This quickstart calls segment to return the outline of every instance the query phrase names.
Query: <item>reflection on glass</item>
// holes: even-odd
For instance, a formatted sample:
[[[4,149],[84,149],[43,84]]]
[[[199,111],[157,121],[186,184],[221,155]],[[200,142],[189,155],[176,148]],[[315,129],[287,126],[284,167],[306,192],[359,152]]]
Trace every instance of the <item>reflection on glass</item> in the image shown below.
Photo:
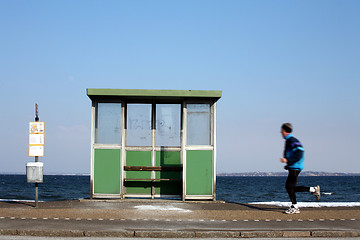
[[[128,104],[127,107],[127,146],[151,146],[151,104]]]
[[[180,124],[181,104],[157,104],[156,107],[156,146],[180,146]]]
[[[210,145],[210,115],[211,117],[210,108],[210,104],[188,104],[187,107],[187,145]]]
[[[95,128],[95,143],[100,144],[121,144],[121,103],[97,103],[97,110]]]

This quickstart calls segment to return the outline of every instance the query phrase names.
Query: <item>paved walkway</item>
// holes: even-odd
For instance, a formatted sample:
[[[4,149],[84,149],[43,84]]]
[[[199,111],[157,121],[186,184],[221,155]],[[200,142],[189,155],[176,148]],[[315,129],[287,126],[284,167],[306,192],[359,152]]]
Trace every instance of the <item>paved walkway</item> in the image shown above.
[[[230,203],[220,201],[198,202],[188,201],[184,202],[171,200],[83,200],[48,202],[39,202],[39,208],[34,208],[34,203],[14,202],[0,202],[0,235],[64,236],[81,237],[85,236],[120,237],[215,237],[223,238],[228,237],[360,237],[360,207],[344,208],[302,208],[300,214],[294,215],[288,215],[283,213],[286,208],[274,206]]]

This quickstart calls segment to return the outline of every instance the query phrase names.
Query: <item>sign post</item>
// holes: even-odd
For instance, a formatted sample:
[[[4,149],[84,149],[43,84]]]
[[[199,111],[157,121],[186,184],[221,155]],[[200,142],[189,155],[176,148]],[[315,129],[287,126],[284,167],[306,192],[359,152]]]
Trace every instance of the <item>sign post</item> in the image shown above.
[[[45,122],[39,122],[38,103],[35,106],[35,122],[29,122],[29,156],[35,157],[35,164],[27,163],[27,181],[35,183],[35,207],[38,208],[38,183],[43,182],[43,164],[38,162],[38,158],[44,156],[44,151],[45,129]]]

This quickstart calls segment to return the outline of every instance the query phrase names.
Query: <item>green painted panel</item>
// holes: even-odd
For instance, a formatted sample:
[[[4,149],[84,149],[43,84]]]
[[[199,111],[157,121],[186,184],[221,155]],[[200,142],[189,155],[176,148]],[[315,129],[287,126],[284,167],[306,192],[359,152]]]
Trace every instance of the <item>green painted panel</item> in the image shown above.
[[[94,152],[94,194],[120,194],[120,149],[95,149]]]
[[[212,195],[213,185],[213,152],[208,150],[190,150],[187,151],[186,170],[186,195]]]
[[[155,173],[157,179],[179,179],[179,181],[162,181],[156,184],[155,189],[156,194],[173,195],[182,195],[182,171],[156,171]],[[156,166],[161,166],[176,167],[181,166],[180,152],[166,151],[156,151]]]
[[[151,152],[149,151],[127,151],[126,154],[126,166],[151,166]],[[126,193],[131,194],[151,194],[151,182],[149,181],[140,181],[136,180],[132,181],[127,180],[125,183],[126,191]],[[126,173],[126,177],[127,179],[131,178],[136,179],[147,179],[151,178],[151,171],[127,171]]]
[[[156,166],[171,167],[177,167],[181,166],[180,153],[181,152],[173,152],[167,151],[169,152],[163,151],[157,151],[156,154]],[[156,174],[156,178],[173,178],[180,179],[182,175],[182,173],[181,172],[169,171],[157,171]]]

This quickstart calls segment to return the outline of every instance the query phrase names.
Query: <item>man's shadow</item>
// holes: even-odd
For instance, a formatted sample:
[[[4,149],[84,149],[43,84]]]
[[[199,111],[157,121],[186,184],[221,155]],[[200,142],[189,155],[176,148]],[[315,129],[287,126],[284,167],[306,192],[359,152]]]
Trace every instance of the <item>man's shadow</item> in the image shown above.
[[[265,205],[255,204],[257,205],[251,204],[240,203],[234,202],[227,202],[229,203],[241,206],[247,208],[261,211],[274,212],[278,212],[283,213],[287,208],[280,207],[276,206]]]

